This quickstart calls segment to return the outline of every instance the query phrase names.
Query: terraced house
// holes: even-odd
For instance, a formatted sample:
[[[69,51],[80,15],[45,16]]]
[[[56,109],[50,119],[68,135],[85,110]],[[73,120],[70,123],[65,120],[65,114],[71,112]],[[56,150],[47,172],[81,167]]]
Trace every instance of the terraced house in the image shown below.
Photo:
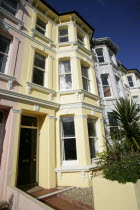
[[[94,66],[93,53],[90,49],[90,41],[95,30],[75,11],[60,14],[52,8],[43,0],[18,0],[1,0],[0,3],[0,101],[0,155],[1,159],[0,164],[0,199],[7,199],[13,192],[16,199],[16,187],[20,188],[26,185],[38,185],[45,188],[52,188],[58,186],[75,186],[86,187],[91,185],[91,180],[93,172],[96,167],[96,153],[102,151],[104,138],[104,130],[102,116],[102,110],[100,107]]]

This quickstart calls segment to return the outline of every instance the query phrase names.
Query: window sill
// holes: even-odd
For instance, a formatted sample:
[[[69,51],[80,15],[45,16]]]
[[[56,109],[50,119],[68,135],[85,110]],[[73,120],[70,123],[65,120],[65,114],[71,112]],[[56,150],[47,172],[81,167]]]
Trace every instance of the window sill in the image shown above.
[[[51,47],[51,46],[53,42],[53,41],[44,35],[39,32],[35,29],[31,29],[31,37],[34,37],[35,35],[41,39],[49,43],[49,47]]]
[[[32,90],[36,90],[41,92],[49,94],[50,99],[51,101],[53,96],[56,92],[52,90],[42,86],[29,82],[26,82],[26,91],[28,95],[32,93],[31,92]]]
[[[72,172],[81,171],[79,172],[84,171],[89,171],[97,167],[97,163],[99,160],[99,158],[95,158],[93,159],[92,160],[92,164],[87,166],[72,165],[63,166],[55,169],[55,172]],[[69,163],[73,161],[68,161]],[[76,162],[78,163],[77,160]]]
[[[17,18],[1,7],[0,8],[0,14],[2,14],[2,15],[16,24],[17,24],[17,27],[20,31],[21,28],[24,24],[25,23],[21,21]]]
[[[7,85],[8,90],[12,89],[13,85],[13,82],[16,81],[16,78],[13,77],[0,72],[0,79],[4,80],[8,82]]]

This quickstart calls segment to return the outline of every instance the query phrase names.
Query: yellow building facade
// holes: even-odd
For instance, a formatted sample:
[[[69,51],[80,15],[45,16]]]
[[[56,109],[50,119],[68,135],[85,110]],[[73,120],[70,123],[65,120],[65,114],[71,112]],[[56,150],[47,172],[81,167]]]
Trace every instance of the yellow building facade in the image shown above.
[[[32,1],[23,1],[26,10],[27,20],[21,33],[25,37],[22,61],[20,65],[20,71],[17,89],[13,89],[8,92],[11,101],[16,101],[16,106],[13,111],[14,115],[11,122],[11,126],[13,126],[13,133],[10,140],[9,151],[12,150],[8,157],[10,174],[5,172],[3,179],[5,186],[10,185],[19,187],[36,184],[45,188],[52,188],[58,186],[69,186],[86,187],[91,186],[91,180],[94,172],[97,167],[97,153],[102,151],[104,147],[104,129],[102,115],[102,110],[100,107],[94,66],[93,57],[94,56],[90,49],[90,43],[94,30],[77,12],[71,12],[60,14],[43,1],[34,0]]]

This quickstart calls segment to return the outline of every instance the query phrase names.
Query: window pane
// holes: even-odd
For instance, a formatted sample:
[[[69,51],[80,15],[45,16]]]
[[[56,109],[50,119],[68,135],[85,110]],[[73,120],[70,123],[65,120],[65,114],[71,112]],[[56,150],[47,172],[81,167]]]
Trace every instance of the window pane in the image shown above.
[[[17,0],[4,0],[5,4],[6,3],[16,10],[17,6]]]
[[[33,78],[33,83],[40,85],[42,85],[43,87],[44,83],[44,72],[35,68],[34,67]]]
[[[40,28],[36,26],[36,30],[38,31],[44,35],[45,35],[45,31]]]
[[[103,74],[101,75],[102,85],[109,85],[109,80],[108,82],[109,78],[108,74]]]
[[[104,62],[104,57],[98,57],[98,61],[100,62]]]
[[[70,63],[70,61],[68,60],[66,61],[60,61],[60,74],[69,73],[71,72]]]
[[[126,77],[128,78],[128,81],[132,81],[132,77],[130,76]]]
[[[8,54],[10,44],[10,40],[1,35],[0,36],[0,52],[2,52],[6,54]]]
[[[61,38],[60,36],[59,41],[60,42],[68,42],[68,37],[63,37]]]
[[[80,33],[77,33],[77,37],[82,43],[84,38]]]
[[[110,87],[108,86],[103,86],[104,96],[106,97],[110,97],[111,95]]]
[[[132,81],[130,82],[129,83],[130,88],[131,87],[135,86],[134,85]]]
[[[37,53],[35,53],[35,58],[34,65],[43,69],[45,69],[45,57],[41,55],[40,55]]]
[[[93,138],[89,138],[90,152],[90,157],[91,159],[96,157],[95,152],[95,142]]]
[[[67,74],[69,75],[61,75],[60,78],[60,88],[61,90],[66,89],[71,89],[72,87],[71,74]]]
[[[1,54],[0,55],[0,72],[4,73],[7,60],[7,56],[5,56]]]
[[[110,127],[111,126],[118,126],[118,124],[117,120],[116,120],[114,115],[113,112],[108,112],[108,118]]]
[[[76,144],[76,140],[74,139],[65,139],[63,140],[64,142],[64,147],[63,156],[63,160],[77,160]]]
[[[97,49],[96,48],[96,52],[97,56],[103,56],[103,49],[101,48]]]
[[[64,36],[68,35],[68,29],[66,28],[64,29],[59,29],[59,36]]]
[[[30,126],[37,127],[37,118],[35,117],[22,115],[24,116],[22,116],[21,125],[28,126]]]
[[[82,77],[83,85],[83,89],[87,91],[89,91],[90,90],[89,85],[89,81],[86,79]]]
[[[37,25],[38,25],[44,29],[46,29],[46,23],[40,19],[38,17],[37,19]]]
[[[1,7],[7,11],[8,12],[15,16],[16,12],[16,11],[12,9],[2,2],[1,3]]]
[[[0,112],[0,123],[3,123],[3,112]]]
[[[83,66],[81,66],[82,71],[82,75],[88,78],[88,68],[87,68]]]
[[[88,132],[89,136],[96,137],[96,133],[95,124],[95,120],[89,119],[88,120]]]
[[[61,119],[62,125],[62,137],[75,137],[75,131],[74,122],[74,118],[72,117],[65,117]]]

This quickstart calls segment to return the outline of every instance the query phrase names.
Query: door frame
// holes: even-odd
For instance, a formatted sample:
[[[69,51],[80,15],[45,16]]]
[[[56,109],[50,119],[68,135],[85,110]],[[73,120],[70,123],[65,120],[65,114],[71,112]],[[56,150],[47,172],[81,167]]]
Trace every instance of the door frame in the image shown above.
[[[29,126],[27,126],[21,125],[21,123],[20,121],[20,126],[19,139],[18,153],[17,164],[17,169],[16,182],[16,186],[17,186],[18,170],[19,153],[20,145],[20,140],[21,128],[36,129],[37,131],[36,147],[36,182],[38,185],[39,179],[39,124],[38,126],[39,117],[35,115],[23,113],[21,116],[21,120],[22,122],[22,116],[29,116],[37,118],[37,127]]]

